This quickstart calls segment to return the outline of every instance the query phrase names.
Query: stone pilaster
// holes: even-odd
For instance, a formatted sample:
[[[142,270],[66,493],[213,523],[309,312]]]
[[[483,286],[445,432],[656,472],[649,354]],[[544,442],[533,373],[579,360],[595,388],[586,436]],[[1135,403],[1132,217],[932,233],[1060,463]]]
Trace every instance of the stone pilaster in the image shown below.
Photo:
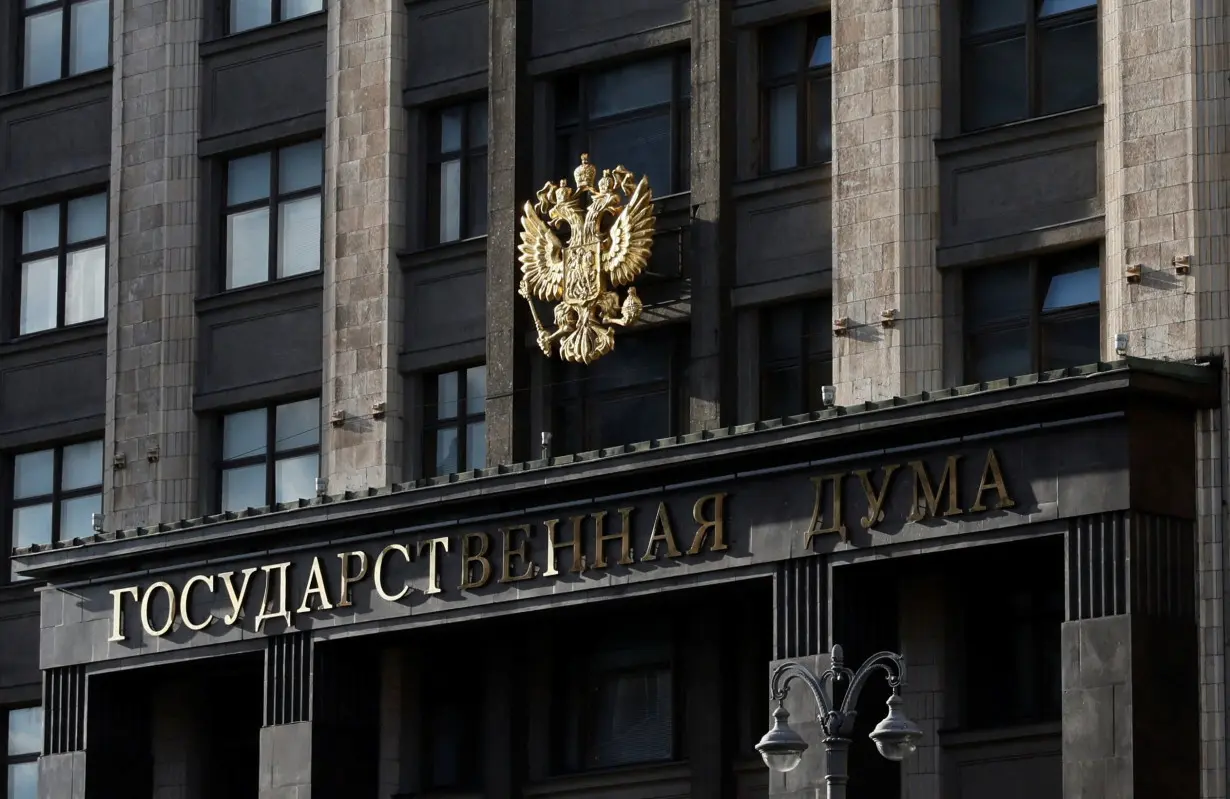
[[[936,574],[909,578],[899,592],[900,610],[901,652],[907,664],[907,683],[902,692],[905,714],[920,727],[924,735],[915,754],[901,763],[903,799],[940,799],[942,756],[938,732],[944,725],[944,653],[945,649],[944,630],[946,615],[951,612],[945,607],[943,578]],[[883,708],[863,706],[860,711],[877,719],[883,716]]]
[[[324,218],[324,345],[325,383],[321,402],[325,421],[323,474],[329,479],[329,491],[382,487],[401,478],[403,383],[396,365],[401,346],[403,301],[401,274],[396,254],[405,236],[406,126],[403,99],[405,5],[401,0],[349,0],[330,4],[328,32]]]
[[[199,703],[195,701],[201,692],[190,680],[182,680],[165,686],[154,695],[152,719],[153,788],[152,799],[205,799],[206,769],[218,765],[207,763],[204,753],[203,731],[199,719]]]
[[[259,735],[259,771],[258,794],[261,799],[310,799],[313,785],[312,756],[315,726],[310,718],[319,675],[314,667],[316,660],[310,634],[294,633],[268,640],[265,661],[265,715]]]
[[[938,389],[941,377],[942,314],[939,275],[934,265],[938,223],[938,168],[932,144],[940,129],[939,8],[938,0],[835,0],[832,5],[834,41],[834,152],[832,169],[833,287],[833,319],[848,318],[851,330],[834,341],[834,379],[838,405]],[[883,311],[894,311],[897,321],[891,329],[880,325]]]
[[[196,231],[198,186],[197,138],[200,64],[196,45],[201,33],[201,3],[196,0],[154,0],[142,4],[113,2],[113,113],[108,280],[107,459],[123,457],[124,467],[106,470],[104,507],[108,531],[196,516],[196,420],[192,410],[192,379],[195,354]]]

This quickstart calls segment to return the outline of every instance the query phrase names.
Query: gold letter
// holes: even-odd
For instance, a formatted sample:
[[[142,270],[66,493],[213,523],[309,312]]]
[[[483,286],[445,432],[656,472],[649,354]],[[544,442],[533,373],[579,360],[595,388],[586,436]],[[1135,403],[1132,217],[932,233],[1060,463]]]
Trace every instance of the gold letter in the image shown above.
[[[327,595],[322,566],[319,557],[314,557],[302,602],[297,612],[302,613],[312,613],[311,599],[315,594],[320,604],[318,610],[329,610],[333,607]]]
[[[472,590],[484,587],[489,581],[492,575],[491,563],[486,556],[489,550],[490,538],[487,533],[467,533],[462,536],[461,549],[462,557],[460,590]],[[476,562],[481,566],[480,576],[477,580],[470,581],[471,565]],[[471,552],[470,543],[473,539],[481,542],[480,549],[476,552]]]
[[[449,541],[447,537],[440,537],[432,539],[420,541],[418,547],[418,553],[421,555],[425,549],[429,550],[429,587],[424,593],[429,595],[439,593],[443,590],[439,587],[438,572],[437,547],[442,547],[445,553],[449,553]]]
[[[999,462],[993,449],[988,449],[987,460],[980,481],[976,496],[976,503],[970,508],[970,512],[980,512],[988,509],[982,503],[982,499],[985,493],[993,488],[996,490],[998,498],[997,510],[1015,507],[1015,502],[1009,496]],[[988,474],[992,480],[988,483]]]
[[[813,537],[836,533],[844,543],[848,540],[847,531],[843,518],[843,488],[845,473],[834,473],[820,477],[811,478],[814,488],[814,501],[813,512],[805,538],[805,547],[811,547]],[[831,526],[823,527],[824,491],[824,483],[831,483],[833,487],[832,522]]]
[[[400,552],[409,563],[413,561],[413,554],[405,545],[393,544],[384,548],[376,559],[374,570],[374,580],[377,593],[383,599],[390,602],[398,602],[410,592],[410,587],[403,582],[403,589],[395,595],[388,593],[384,586],[382,566],[383,568],[385,556],[392,552]]]
[[[928,515],[935,517],[938,513],[939,495],[946,487],[948,496],[947,509],[942,513],[945,517],[962,514],[958,497],[958,462],[961,455],[951,455],[946,460],[944,470],[939,481],[939,491],[933,490],[925,463],[920,460],[912,461],[908,464],[915,474],[912,510],[906,519],[911,522],[920,521]]]
[[[141,600],[141,617],[142,625],[146,633],[153,637],[161,637],[171,630],[176,616],[176,594],[172,586],[165,582],[160,581],[149,586]],[[149,616],[149,603],[155,589],[160,589],[166,593],[168,600],[168,614],[166,622],[160,629],[153,628]]]
[[[727,550],[728,546],[725,541],[724,528],[724,505],[726,493],[722,492],[702,497],[694,503],[693,514],[694,521],[699,525],[692,544],[688,551],[688,555],[696,555],[700,553],[705,540],[708,536],[710,529],[713,533],[713,542],[709,549],[713,552],[721,552]],[[713,503],[713,513],[711,519],[706,519],[703,514],[703,507],[708,501]]]
[[[123,596],[130,594],[135,602],[139,597],[139,589],[133,586],[128,588],[116,589],[109,591],[113,598],[113,615],[112,634],[108,640],[112,642],[124,641],[126,637],[123,631],[123,621],[124,617],[122,603]]]
[[[662,541],[666,542],[667,548],[667,557],[676,558],[681,554],[677,547],[668,510],[664,502],[659,502],[647,547],[640,561],[645,562],[657,560],[657,542]]]
[[[556,539],[556,529],[560,520],[554,519],[545,521],[548,541],[547,568],[543,573],[544,577],[558,576],[556,553],[557,549],[572,548],[572,556],[569,572],[576,573],[582,571],[582,526],[585,516],[575,516],[571,518],[573,526],[573,539],[559,543]]]
[[[243,606],[251,576],[258,570],[254,567],[242,570],[243,581],[238,592],[234,588],[232,580],[234,572],[228,572],[218,575],[224,582],[230,600],[232,604],[232,610],[223,620],[226,625],[231,626],[239,619],[243,612]]]
[[[216,620],[212,613],[201,623],[194,623],[190,618],[191,592],[195,584],[202,583],[206,585],[211,593],[215,591],[215,579],[213,575],[197,575],[190,578],[185,584],[181,592],[180,605],[182,619],[185,627],[193,631],[203,630]]]
[[[633,508],[622,508],[617,511],[621,516],[622,522],[622,528],[619,533],[611,534],[605,534],[605,523],[606,511],[601,511],[592,515],[595,525],[595,546],[596,552],[594,565],[595,569],[607,568],[607,563],[605,557],[604,542],[617,539],[621,541],[621,552],[618,565],[630,565],[633,561],[631,554],[631,527],[630,518]]]
[[[290,561],[282,563],[263,566],[261,570],[265,573],[265,585],[261,603],[261,611],[258,615],[255,622],[255,630],[259,632],[264,622],[269,619],[282,618],[289,627],[291,623],[291,612],[288,607],[287,600],[288,584],[288,570],[291,565]],[[274,571],[279,572],[277,606],[270,608],[270,590],[272,582],[271,576]]]
[[[884,479],[878,492],[875,489],[869,477],[871,470],[859,470],[854,472],[859,478],[866,496],[868,504],[868,513],[860,520],[863,528],[868,530],[884,520],[883,504],[887,496],[895,472],[901,464],[892,464],[884,467]]]
[[[516,575],[512,574],[512,558],[517,557],[523,560],[528,561],[530,556],[527,551],[529,540],[535,530],[530,524],[515,525],[501,531],[503,538],[502,569],[502,575],[498,582],[505,583],[520,581],[533,578],[536,566],[531,562],[527,562],[523,573]],[[517,533],[523,534],[526,538],[518,544],[515,543]]]
[[[338,553],[337,557],[341,560],[340,598],[337,604],[339,608],[348,607],[352,605],[350,588],[351,584],[361,581],[368,574],[368,554],[364,551],[355,551],[348,553]],[[359,558],[359,573],[351,576],[348,571],[348,562],[350,558]]]

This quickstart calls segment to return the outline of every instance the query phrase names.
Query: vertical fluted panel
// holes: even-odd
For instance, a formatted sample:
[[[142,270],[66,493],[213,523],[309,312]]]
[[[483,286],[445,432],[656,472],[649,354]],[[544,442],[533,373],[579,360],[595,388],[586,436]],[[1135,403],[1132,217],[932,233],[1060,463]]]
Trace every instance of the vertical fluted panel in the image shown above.
[[[816,654],[825,648],[825,622],[826,594],[824,565],[822,559],[814,557],[784,561],[779,567],[775,582],[775,656],[778,660]]]
[[[313,670],[312,643],[308,633],[294,633],[270,638],[266,652],[265,681],[266,694],[264,720],[265,726],[270,726],[309,721],[311,716],[311,683]]]
[[[60,754],[85,750],[85,723],[86,683],[84,667],[79,665],[49,669],[44,672],[43,702],[44,712],[44,754]]]

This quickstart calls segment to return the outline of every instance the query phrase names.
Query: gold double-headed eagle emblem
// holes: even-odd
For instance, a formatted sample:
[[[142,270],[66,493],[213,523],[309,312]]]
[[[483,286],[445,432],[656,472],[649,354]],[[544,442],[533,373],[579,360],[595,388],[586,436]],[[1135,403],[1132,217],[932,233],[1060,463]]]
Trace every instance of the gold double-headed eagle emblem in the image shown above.
[[[645,269],[652,247],[655,223],[651,188],[646,177],[634,184],[632,174],[621,165],[602,171],[601,178],[584,153],[574,174],[575,190],[564,180],[546,183],[537,194],[537,204],[526,202],[521,221],[520,259],[522,275],[518,292],[529,303],[537,332],[537,342],[545,355],[550,356],[557,341],[562,360],[586,365],[614,350],[614,328],[632,325],[641,316],[642,304],[632,283]],[[549,331],[540,320],[534,300],[559,303],[554,308],[555,331]],[[572,232],[566,246],[555,233],[566,223]],[[627,293],[621,300],[618,289],[626,285]]]

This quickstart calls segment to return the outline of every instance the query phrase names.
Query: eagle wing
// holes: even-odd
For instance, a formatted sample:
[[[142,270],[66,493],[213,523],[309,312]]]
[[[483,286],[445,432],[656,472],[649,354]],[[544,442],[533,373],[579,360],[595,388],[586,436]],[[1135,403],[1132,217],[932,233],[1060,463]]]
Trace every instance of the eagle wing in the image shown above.
[[[536,298],[545,301],[557,301],[563,298],[564,282],[564,261],[561,241],[535,211],[530,202],[524,205],[521,227],[519,250],[523,283],[529,293]]]
[[[647,179],[643,176],[622,211],[610,228],[610,244],[606,259],[605,266],[612,284],[617,287],[629,284],[646,268],[653,244],[655,221],[652,192]]]

